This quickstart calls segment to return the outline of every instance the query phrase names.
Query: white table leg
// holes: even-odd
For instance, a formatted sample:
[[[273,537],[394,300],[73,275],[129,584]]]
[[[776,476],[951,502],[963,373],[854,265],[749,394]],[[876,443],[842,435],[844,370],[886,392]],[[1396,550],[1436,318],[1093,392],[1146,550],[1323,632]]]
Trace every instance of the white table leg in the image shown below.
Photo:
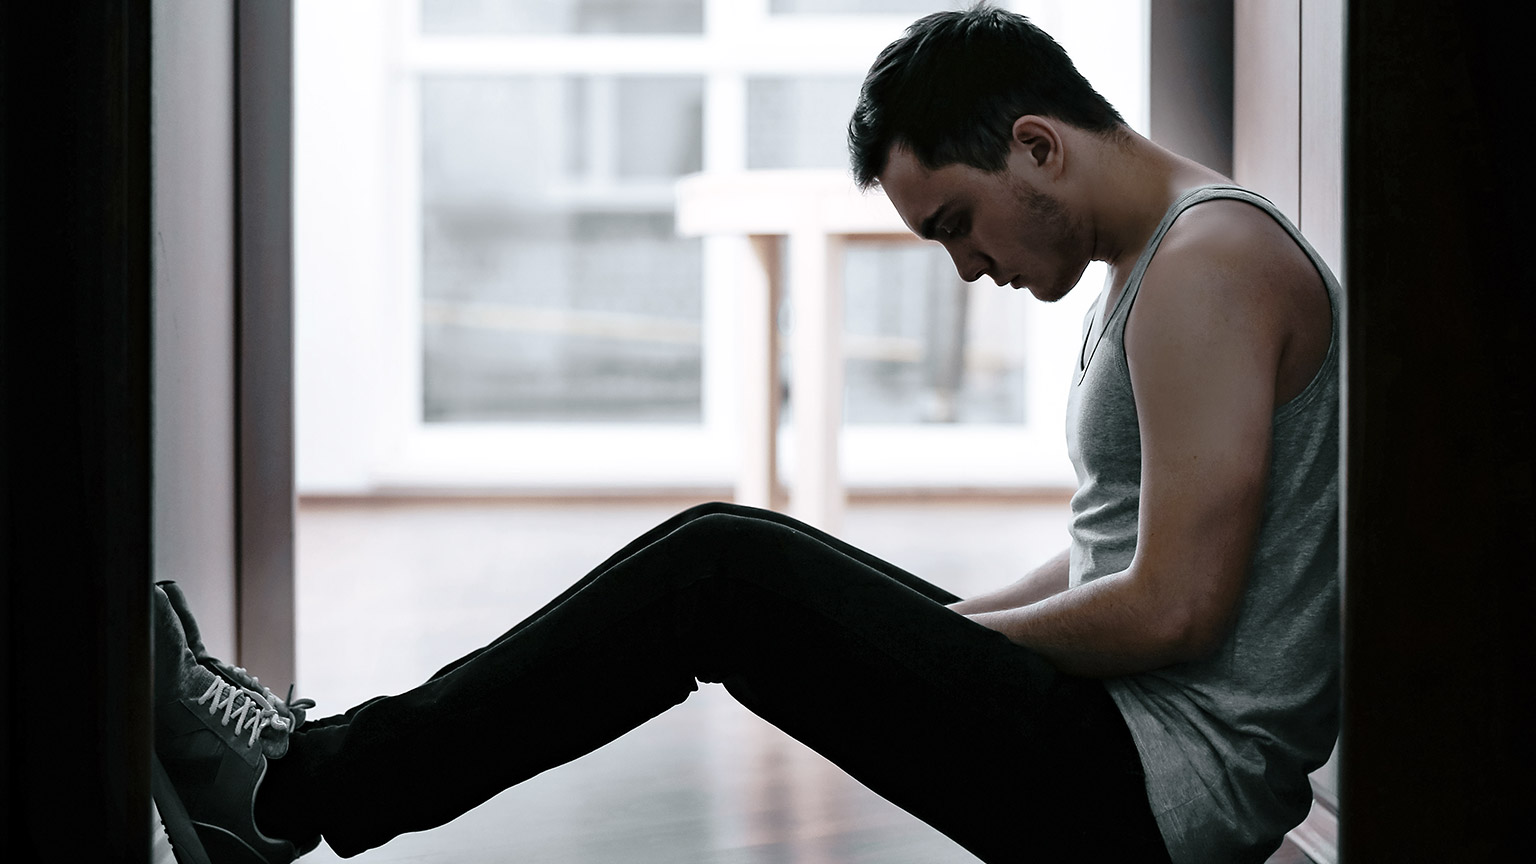
[[[739,347],[738,396],[741,401],[741,459],[735,493],[736,503],[771,509],[777,506],[777,450],[780,392],[778,336],[778,299],[780,295],[779,251],[781,239],[774,235],[757,235],[751,237],[740,281],[738,331]]]
[[[793,302],[793,379],[791,392],[795,447],[795,460],[792,496],[793,513],[801,520],[832,533],[840,531],[845,503],[838,454],[842,422],[843,382],[842,332],[843,327],[842,238],[811,231],[793,233],[789,240],[789,279]]]

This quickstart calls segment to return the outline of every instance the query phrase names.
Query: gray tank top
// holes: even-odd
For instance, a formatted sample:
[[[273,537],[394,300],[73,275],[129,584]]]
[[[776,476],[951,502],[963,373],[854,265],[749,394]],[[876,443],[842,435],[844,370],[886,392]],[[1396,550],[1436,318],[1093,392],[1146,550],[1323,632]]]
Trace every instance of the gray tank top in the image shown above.
[[[1340,286],[1326,265],[1295,228],[1268,200],[1238,187],[1221,185],[1192,189],[1171,206],[1135,266],[1113,309],[1090,311],[1067,409],[1067,444],[1080,486],[1072,500],[1070,584],[1074,586],[1127,569],[1135,555],[1141,458],[1138,422],[1124,347],[1125,328],[1147,266],[1172,222],[1187,208],[1212,199],[1238,199],[1263,209],[1287,230],[1317,268],[1328,291],[1333,321],[1331,344],[1319,372],[1298,396],[1274,410],[1272,456],[1263,514],[1237,619],[1222,647],[1204,659],[1105,681],[1139,748],[1154,815],[1175,862],[1262,862],[1278,845],[1284,833],[1305,818],[1312,798],[1307,775],[1326,761],[1338,732],[1339,672],[1339,416]],[[1107,313],[1103,327],[1093,328],[1095,317]]]

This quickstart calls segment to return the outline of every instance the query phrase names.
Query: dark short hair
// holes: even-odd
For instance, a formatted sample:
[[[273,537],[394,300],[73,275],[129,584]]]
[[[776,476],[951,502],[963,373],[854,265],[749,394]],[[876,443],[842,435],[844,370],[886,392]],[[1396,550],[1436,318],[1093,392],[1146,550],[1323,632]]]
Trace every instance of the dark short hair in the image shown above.
[[[1021,14],[980,5],[968,10],[933,13],[918,20],[878,56],[865,79],[847,131],[853,172],[859,188],[870,188],[884,169],[892,145],[908,147],[920,163],[931,170],[958,162],[988,171],[999,171],[1005,166],[1014,120],[1028,114],[1046,116],[1098,133],[1124,127],[1123,117],[1079,73],[1062,47]]]

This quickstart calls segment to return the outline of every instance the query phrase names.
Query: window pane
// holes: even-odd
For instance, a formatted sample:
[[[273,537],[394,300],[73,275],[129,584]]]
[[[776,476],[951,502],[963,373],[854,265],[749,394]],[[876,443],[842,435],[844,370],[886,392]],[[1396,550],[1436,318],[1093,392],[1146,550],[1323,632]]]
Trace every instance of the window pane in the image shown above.
[[[752,169],[813,168],[848,168],[846,128],[859,94],[862,77],[844,77],[754,77],[747,80],[747,168]]]
[[[1024,330],[1025,298],[984,280],[968,285],[960,281],[943,249],[928,245],[851,245],[846,252],[845,361],[847,423],[1021,423],[1025,421]]]
[[[428,77],[422,80],[423,382],[426,421],[698,422],[702,416],[701,315],[702,282],[700,241],[675,236],[671,183],[700,165],[701,78],[539,77],[491,78]]]
[[[421,31],[430,35],[486,35],[620,33],[638,34],[651,33],[690,34],[703,32],[703,0],[421,0]]]

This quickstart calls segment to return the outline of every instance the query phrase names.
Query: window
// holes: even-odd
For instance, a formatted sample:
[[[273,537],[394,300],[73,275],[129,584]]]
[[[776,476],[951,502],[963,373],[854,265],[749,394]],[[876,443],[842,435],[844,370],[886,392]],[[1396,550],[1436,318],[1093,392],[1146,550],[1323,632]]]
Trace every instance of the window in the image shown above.
[[[301,4],[295,11],[295,126],[298,460],[300,491],[601,486],[729,486],[736,466],[732,275],[745,248],[727,238],[683,238],[673,228],[673,183],[693,172],[794,168],[846,171],[845,124],[864,73],[876,54],[933,3],[908,0],[401,0],[353,3]],[[1071,350],[1102,271],[1091,267],[1084,289],[1050,308],[990,283],[964,286],[939,247],[915,244],[850,246],[846,256],[845,479],[858,485],[1055,485],[1069,482],[1060,426]],[[1145,0],[1014,2],[1066,45],[1086,74],[1137,127],[1145,128]]]

